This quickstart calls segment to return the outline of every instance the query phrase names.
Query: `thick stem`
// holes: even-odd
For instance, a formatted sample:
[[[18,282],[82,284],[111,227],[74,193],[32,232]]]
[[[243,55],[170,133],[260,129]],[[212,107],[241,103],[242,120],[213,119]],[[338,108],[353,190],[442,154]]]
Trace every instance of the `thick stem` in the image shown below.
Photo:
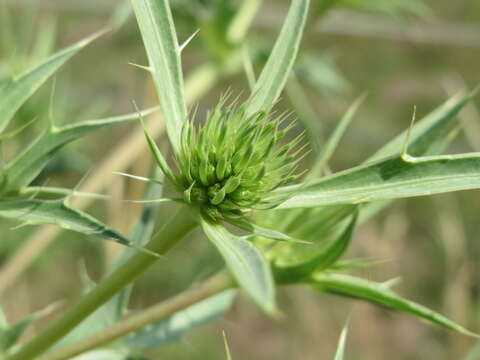
[[[232,279],[227,273],[223,272],[212,277],[205,282],[141,312],[125,319],[98,333],[78,342],[74,343],[42,356],[37,360],[65,360],[97,347],[108,343],[131,332],[150,324],[155,323],[187,307],[227,289],[235,285]]]
[[[34,358],[54,344],[83,320],[97,309],[122,289],[133,281],[150,267],[158,258],[143,252],[139,252],[133,256],[122,266],[115,271],[90,292],[82,298],[36,337],[31,341],[21,348],[18,352],[7,358],[9,360],[29,360]],[[158,254],[164,254],[198,225],[187,206],[182,206],[182,208],[157,232],[146,246],[146,248]]]

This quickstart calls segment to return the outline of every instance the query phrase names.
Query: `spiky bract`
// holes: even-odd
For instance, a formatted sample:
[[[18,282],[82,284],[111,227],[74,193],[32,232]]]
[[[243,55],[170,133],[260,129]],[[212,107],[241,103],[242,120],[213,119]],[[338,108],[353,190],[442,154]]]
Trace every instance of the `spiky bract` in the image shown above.
[[[176,187],[181,191],[186,202],[199,208],[202,214],[213,220],[235,218],[253,209],[270,208],[279,204],[265,201],[266,195],[276,188],[291,182],[296,178],[292,173],[296,165],[295,154],[291,154],[291,149],[297,145],[300,140],[300,136],[290,143],[279,147],[277,146],[289,129],[279,129],[282,117],[275,118],[263,111],[257,112],[248,117],[245,106],[227,106],[222,102],[208,114],[205,124],[197,130],[191,120],[183,129],[180,153],[176,157],[176,162],[181,174],[175,176]]]

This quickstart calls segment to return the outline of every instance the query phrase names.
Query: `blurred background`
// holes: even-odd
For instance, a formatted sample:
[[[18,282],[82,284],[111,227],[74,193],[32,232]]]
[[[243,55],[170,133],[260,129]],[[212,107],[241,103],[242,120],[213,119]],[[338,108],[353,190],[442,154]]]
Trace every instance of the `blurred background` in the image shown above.
[[[314,148],[320,147],[349,105],[364,92],[366,99],[329,165],[333,171],[355,166],[410,124],[414,105],[419,119],[460,89],[480,85],[480,2],[471,0],[344,0],[312,0],[312,10],[294,74],[277,108],[292,111],[306,127]],[[192,330],[181,341],[152,350],[152,359],[225,359],[221,330],[225,329],[234,359],[277,360],[332,359],[341,329],[349,317],[347,359],[463,359],[476,343],[467,337],[432,327],[406,315],[391,312],[366,304],[317,293],[300,286],[279,290],[279,301],[285,317],[279,321],[269,319],[242,295],[222,320]],[[381,281],[401,277],[396,292],[438,311],[474,331],[480,331],[480,246],[479,237],[480,191],[458,193],[398,201],[358,229],[346,258],[369,258],[382,262],[358,273],[365,278]],[[52,81],[41,88],[17,114],[14,126],[36,119],[26,131],[2,148],[3,158],[10,159],[42,131],[50,114],[60,124],[132,112],[131,99],[144,107],[155,105],[155,92],[147,73],[127,63],[147,64],[142,44],[135,20],[131,16],[121,28],[105,35],[68,62],[57,75],[51,105]],[[0,289],[3,308],[12,321],[58,300],[70,301],[81,296],[82,288],[79,269],[84,262],[92,279],[99,279],[120,250],[117,245],[48,227],[23,227],[10,231],[16,224],[4,221],[0,223]],[[0,5],[0,80],[16,74],[49,54],[97,30],[124,12],[122,1],[1,0]],[[228,25],[241,1],[201,0],[176,0],[171,2],[179,39],[187,39],[197,28],[201,30],[183,52],[184,73],[200,119],[228,88],[234,93],[248,92],[248,83],[242,66],[231,60],[237,52],[224,42]],[[35,182],[76,188],[79,182],[100,181],[96,191],[109,194],[115,199],[142,199],[143,183],[110,174],[115,170],[146,176],[152,161],[146,146],[140,142],[138,156],[125,167],[119,163],[131,149],[128,141],[139,124],[129,123],[72,143],[60,152]],[[204,238],[195,233],[138,281],[132,299],[132,308],[143,308],[176,293],[201,280],[221,266],[221,258]],[[256,74],[266,58],[286,14],[288,1],[265,0],[249,31],[245,51],[250,54]],[[140,213],[136,204],[75,199],[91,213],[126,234]],[[480,151],[479,96],[460,115],[463,131],[445,152]],[[160,209],[159,223],[172,212],[167,205]],[[48,319],[36,325],[40,329]]]

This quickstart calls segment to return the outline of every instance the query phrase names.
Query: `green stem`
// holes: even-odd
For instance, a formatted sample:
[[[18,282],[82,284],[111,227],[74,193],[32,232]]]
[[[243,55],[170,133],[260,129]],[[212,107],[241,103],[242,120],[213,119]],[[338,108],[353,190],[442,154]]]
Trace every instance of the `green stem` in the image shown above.
[[[36,337],[24,346],[16,353],[7,358],[7,360],[28,360],[33,359],[50,347],[118,292],[133,281],[150,267],[158,258],[146,253],[140,252],[131,257],[126,263],[115,271],[90,292],[82,298]],[[182,206],[178,212],[155,234],[146,246],[146,248],[158,254],[164,254],[198,225],[188,207]]]
[[[228,29],[227,34],[227,38],[230,42],[234,44],[238,43],[245,38],[247,32],[256,14],[262,3],[262,0],[244,0],[241,6],[237,12]]]
[[[143,327],[157,322],[169,316],[198,302],[234,286],[232,278],[226,272],[222,272],[215,275],[203,283],[175,296],[127,318],[98,333],[79,341],[42,356],[37,360],[66,360],[92,349],[108,343],[118,338]]]

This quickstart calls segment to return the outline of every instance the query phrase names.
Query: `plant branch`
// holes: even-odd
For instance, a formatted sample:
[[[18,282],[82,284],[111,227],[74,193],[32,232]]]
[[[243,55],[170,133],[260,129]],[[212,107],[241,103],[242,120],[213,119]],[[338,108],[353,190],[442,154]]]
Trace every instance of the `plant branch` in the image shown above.
[[[100,193],[105,184],[111,181],[114,176],[113,171],[122,171],[135,161],[147,148],[143,129],[139,126],[136,130],[110,152],[104,159],[92,172],[92,176],[86,179],[78,191],[92,193]],[[42,227],[24,242],[21,248],[5,262],[0,272],[0,297],[32,263],[35,258],[49,245],[62,230],[61,228],[48,225]],[[208,63],[199,67],[191,73],[186,82],[186,93],[187,103],[193,103],[210,90],[216,83],[222,74]],[[164,132],[164,122],[154,116],[148,123],[148,128],[152,137],[156,137]],[[71,206],[80,209],[85,209],[96,199],[87,197],[78,197],[71,200]],[[240,63],[236,66],[232,66],[232,71],[240,67]]]
[[[38,360],[61,360],[70,359],[75,356],[110,342],[118,338],[126,335],[143,327],[157,322],[173,314],[178,311],[234,286],[232,278],[227,273],[223,272],[215,275],[203,283],[185,291],[175,296],[127,318],[98,333],[91,336],[85,339],[66,346],[50,353],[44,355]]]
[[[18,352],[7,358],[9,360],[30,360],[35,358],[41,353],[54,344],[64,336],[72,329],[123,288],[132,282],[149,268],[159,258],[143,252],[139,252],[133,256],[123,265],[104,280],[90,292],[83,297],[73,306],[69,309],[31,341],[22,347]],[[198,225],[196,220],[188,207],[182,206],[178,212],[156,233],[145,247],[149,250],[158,254],[164,254],[182,239]]]

